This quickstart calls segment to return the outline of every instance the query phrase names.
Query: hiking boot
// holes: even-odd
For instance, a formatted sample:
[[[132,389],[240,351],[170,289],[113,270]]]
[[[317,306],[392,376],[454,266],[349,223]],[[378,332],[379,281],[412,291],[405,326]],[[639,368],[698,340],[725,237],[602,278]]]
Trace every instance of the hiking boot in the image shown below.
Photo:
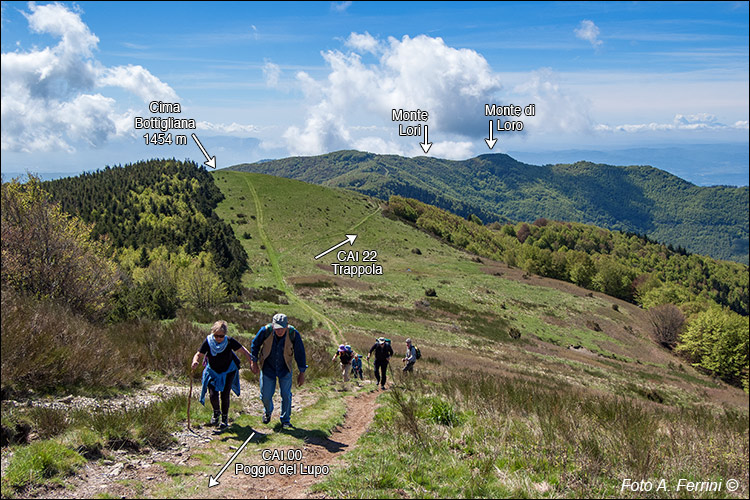
[[[220,414],[216,412],[210,420],[208,425],[211,426],[215,426],[219,424],[220,418]]]
[[[228,423],[224,421],[222,421],[219,426],[219,431],[222,431],[227,429],[228,427]]]
[[[294,429],[294,426],[289,422],[282,422],[281,427],[282,430],[289,430]]]
[[[263,424],[267,424],[269,423],[271,419],[271,415],[265,414],[264,414],[262,418],[262,422]]]

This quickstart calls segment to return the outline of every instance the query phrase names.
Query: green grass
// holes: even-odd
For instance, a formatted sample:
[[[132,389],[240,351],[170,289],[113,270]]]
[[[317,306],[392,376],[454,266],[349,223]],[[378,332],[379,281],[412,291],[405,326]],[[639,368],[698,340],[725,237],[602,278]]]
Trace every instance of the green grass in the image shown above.
[[[232,224],[236,234],[250,230],[253,238],[242,242],[251,260],[259,264],[245,278],[245,285],[253,287],[273,286],[289,296],[289,305],[261,302],[248,304],[253,310],[269,314],[279,310],[288,311],[344,336],[413,338],[420,344],[444,350],[458,349],[463,351],[525,349],[541,342],[562,348],[579,345],[596,354],[591,363],[600,366],[608,358],[614,361],[612,367],[637,361],[667,363],[645,331],[637,331],[623,341],[622,329],[634,323],[643,313],[623,306],[615,313],[607,299],[575,295],[559,290],[487,274],[471,255],[448,246],[409,225],[381,216],[377,201],[355,193],[260,174],[220,171],[213,174],[226,198],[216,210],[223,218],[237,212],[248,214],[247,224]],[[334,282],[332,271],[320,268],[336,261],[333,253],[317,261],[313,257],[353,232],[359,235],[351,250],[376,250],[385,275],[339,280],[334,287],[290,286],[291,279],[313,284]],[[711,384],[710,380],[691,369],[683,376],[673,370],[658,385]],[[578,380],[583,387],[601,386],[600,376],[587,374],[581,365],[568,365],[564,375]],[[654,376],[652,368],[638,366],[633,371],[643,371],[643,379]],[[517,328],[522,337],[517,340],[508,338],[509,328]],[[435,301],[429,309],[420,310],[417,301]],[[437,298],[424,297],[427,289],[435,289]],[[268,244],[263,251],[258,246],[263,238]],[[420,255],[411,252],[419,247]]]
[[[362,437],[356,450],[347,457],[347,464],[314,488],[330,496],[363,498],[408,497],[500,498],[571,497],[619,497],[622,477],[708,478],[723,480],[748,476],[748,427],[746,411],[716,410],[695,407],[676,410],[637,403],[629,399],[585,393],[568,384],[536,384],[520,379],[497,379],[475,372],[446,376],[437,384],[414,383],[405,391],[392,391],[380,397],[386,404],[378,410],[372,430]],[[674,491],[659,497],[680,497]]]
[[[614,313],[607,298],[587,297],[488,274],[472,256],[450,247],[407,225],[381,216],[379,204],[358,194],[255,174],[216,171],[215,178],[226,197],[216,211],[229,222],[248,253],[252,270],[242,280],[250,290],[240,302],[203,311],[182,311],[176,321],[112,327],[113,342],[139,370],[152,370],[159,360],[172,375],[184,378],[185,366],[215,319],[227,319],[231,333],[246,345],[274,312],[285,312],[302,333],[310,366],[306,391],[314,402],[292,416],[297,430],[278,432],[260,422],[260,415],[243,413],[233,404],[230,430],[192,455],[195,466],[162,463],[169,479],[137,493],[160,497],[188,497],[206,485],[204,474],[212,471],[256,429],[265,435],[244,452],[254,454],[261,448],[302,447],[308,438],[324,438],[345,421],[345,396],[369,388],[352,385],[342,393],[337,366],[330,359],[337,344],[346,340],[359,351],[369,349],[375,336],[392,337],[397,356],[389,377],[399,388],[382,394],[374,423],[341,467],[315,489],[332,497],[500,497],[618,496],[619,479],[628,473],[637,477],[746,477],[748,448],[747,413],[724,409],[705,390],[736,396],[653,344],[644,330],[624,330],[644,319],[643,312],[627,306]],[[169,434],[186,420],[185,397],[173,397],[146,410],[69,413],[50,410],[3,409],[3,422],[26,423],[45,440],[16,448],[9,466],[14,483],[3,477],[3,496],[21,495],[26,487],[58,480],[79,465],[82,456],[94,460],[117,448],[167,447],[172,441]],[[385,275],[352,279],[335,278],[325,266],[336,260],[332,253],[317,262],[313,257],[353,232],[360,235],[351,250],[376,250]],[[412,337],[423,352],[415,380],[403,378],[397,369],[405,337]],[[192,406],[194,424],[209,420],[211,407]],[[567,347],[580,344],[594,354],[573,356]],[[242,378],[257,392],[257,377],[243,369]],[[181,345],[166,357],[157,358],[171,341]],[[509,338],[510,328],[518,328],[521,339]],[[424,294],[434,288],[435,298]]]
[[[69,448],[53,440],[46,440],[33,443],[27,446],[18,447],[15,451],[2,478],[2,496],[7,497],[15,495],[17,491],[30,487],[41,485],[51,481],[56,481],[73,472],[86,461],[82,456]]]

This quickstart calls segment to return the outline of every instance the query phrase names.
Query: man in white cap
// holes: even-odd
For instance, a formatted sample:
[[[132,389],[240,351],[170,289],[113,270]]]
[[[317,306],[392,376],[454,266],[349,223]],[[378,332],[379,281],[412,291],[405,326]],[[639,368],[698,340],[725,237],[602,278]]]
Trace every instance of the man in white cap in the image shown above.
[[[413,368],[416,361],[416,349],[417,348],[413,347],[411,339],[407,337],[406,342],[406,356],[402,359],[405,365],[402,371],[405,372],[413,372]]]
[[[272,317],[272,322],[266,325],[259,330],[252,342],[250,353],[251,359],[251,370],[256,374],[260,373],[260,389],[261,397],[265,410],[262,422],[266,424],[270,422],[273,409],[273,403],[272,399],[275,392],[277,377],[278,379],[282,402],[282,407],[280,417],[282,429],[294,427],[290,423],[292,400],[292,380],[293,362],[295,362],[299,371],[297,378],[298,386],[303,385],[305,380],[306,358],[304,346],[299,332],[292,326],[288,324],[287,316],[279,312]]]
[[[394,354],[389,342],[387,342],[385,337],[379,337],[368,353],[367,359],[369,360],[371,354],[375,351],[375,357],[374,368],[376,380],[376,384],[380,384],[382,390],[385,390],[386,378],[386,373],[390,357]]]

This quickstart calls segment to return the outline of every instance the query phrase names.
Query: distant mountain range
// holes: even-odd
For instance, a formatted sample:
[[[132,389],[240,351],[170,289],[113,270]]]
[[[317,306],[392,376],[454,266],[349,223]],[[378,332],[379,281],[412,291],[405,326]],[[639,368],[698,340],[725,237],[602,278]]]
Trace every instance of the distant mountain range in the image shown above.
[[[466,217],[474,214],[484,222],[533,221],[541,217],[555,220],[588,223],[611,229],[644,234],[658,241],[712,257],[748,263],[749,228],[748,219],[749,187],[699,187],[664,171],[648,166],[616,166],[586,162],[538,166],[520,162],[505,154],[489,154],[462,161],[454,161],[428,157],[407,158],[394,155],[379,155],[356,151],[339,151],[318,156],[289,158],[232,166],[229,170],[255,172],[354,190],[383,199],[396,195],[413,198]]]

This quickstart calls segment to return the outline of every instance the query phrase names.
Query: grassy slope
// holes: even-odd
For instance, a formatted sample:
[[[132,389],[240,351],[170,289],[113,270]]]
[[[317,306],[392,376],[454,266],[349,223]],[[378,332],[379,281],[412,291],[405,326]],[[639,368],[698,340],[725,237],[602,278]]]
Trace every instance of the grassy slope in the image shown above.
[[[212,174],[226,197],[216,212],[230,224],[247,251],[253,272],[245,275],[243,284],[253,287],[269,286],[285,291],[290,305],[256,302],[244,305],[268,315],[279,310],[320,325],[314,332],[302,331],[312,343],[329,342],[331,353],[342,338],[361,351],[370,347],[373,337],[384,334],[394,339],[397,357],[403,354],[403,338],[411,335],[423,351],[416,385],[402,378],[395,365],[395,383],[412,390],[384,392],[374,427],[347,458],[348,465],[317,487],[331,497],[380,496],[500,497],[505,496],[616,496],[621,477],[652,477],[656,474],[699,479],[736,477],[737,454],[747,464],[747,413],[732,421],[713,419],[711,411],[720,406],[747,408],[747,396],[693,371],[649,340],[644,312],[634,306],[560,282],[531,276],[497,263],[479,262],[407,225],[381,217],[379,202],[355,193],[262,175],[223,171]],[[234,403],[232,431],[181,466],[164,462],[169,478],[158,485],[145,482],[133,487],[154,497],[186,497],[214,493],[204,490],[207,474],[212,474],[253,429],[262,428],[257,410],[246,414]],[[301,434],[269,433],[263,447],[301,446],[306,435],[326,435],[345,418],[342,396],[327,374],[312,377],[305,392],[316,401],[295,415],[295,423],[307,430]],[[360,236],[351,250],[376,250],[385,275],[359,279],[333,278],[328,265],[335,260],[331,253],[319,262],[312,258],[353,232]],[[230,331],[247,342],[254,333],[232,323]],[[195,404],[193,422],[206,421],[209,411]],[[63,434],[53,452],[60,454],[71,447]],[[59,459],[63,475],[79,456]],[[3,497],[18,494],[11,490],[3,477]],[[185,419],[182,406],[168,422]],[[15,467],[25,475],[32,467],[21,462]],[[516,341],[508,335],[513,327],[522,333]],[[325,364],[329,357],[324,353],[312,364]],[[419,425],[411,436],[409,416]],[[227,490],[222,494],[242,496],[244,491]],[[438,297],[425,297],[427,289],[435,289]],[[257,457],[257,446],[247,453]]]
[[[747,395],[700,374],[650,341],[645,312],[632,305],[558,281],[531,276],[497,263],[479,262],[472,256],[445,245],[414,228],[380,216],[378,202],[358,194],[264,175],[224,171],[213,174],[227,198],[216,211],[231,224],[246,247],[253,272],[245,277],[247,286],[273,286],[287,291],[292,313],[314,320],[343,337],[359,351],[368,349],[374,337],[385,334],[393,339],[397,359],[403,354],[403,339],[410,335],[423,351],[417,386],[402,378],[395,361],[395,382],[412,390],[384,393],[373,432],[365,435],[345,468],[317,487],[331,496],[587,496],[618,496],[620,479],[634,475],[701,478],[732,477],[746,472],[747,440],[746,416],[717,413],[718,427],[706,427],[717,408],[747,408]],[[385,275],[358,279],[334,278],[329,265],[335,259],[331,253],[318,262],[313,257],[353,232],[360,235],[351,250],[376,250]],[[250,307],[270,313],[283,306],[254,302]],[[710,456],[699,450],[722,443]],[[508,335],[513,327],[522,333],[516,341]],[[247,223],[238,223],[237,212],[244,213]],[[427,289],[435,289],[437,297],[424,296]],[[473,388],[477,378],[489,377]]]
[[[500,264],[475,262],[472,256],[447,246],[413,228],[380,216],[377,201],[354,193],[264,175],[224,171],[215,173],[217,183],[227,197],[216,211],[230,223],[247,250],[253,272],[245,276],[247,286],[273,286],[291,293],[289,311],[331,328],[322,316],[333,322],[351,345],[360,350],[369,349],[373,338],[383,334],[392,338],[397,352],[403,352],[403,338],[415,337],[429,363],[460,367],[465,357],[480,356],[500,370],[535,376],[552,371],[552,377],[575,378],[582,385],[643,398],[657,380],[666,398],[674,402],[699,401],[702,389],[718,386],[686,366],[650,341],[644,312],[632,305],[553,280],[534,277],[523,278],[520,272]],[[376,250],[384,276],[334,279],[329,264],[336,261],[332,253],[317,261],[312,257],[346,238],[345,234],[353,232],[360,235],[351,250]],[[255,189],[263,215],[263,237],[259,231],[257,209],[251,189]],[[272,312],[281,306],[256,302],[252,308]],[[522,338],[514,341],[507,335],[512,327],[521,331]],[[246,214],[247,223],[238,225],[236,213]],[[435,289],[437,298],[424,297],[427,289]],[[416,302],[426,299],[430,306],[425,308]],[[586,348],[575,351],[567,348],[572,345]],[[248,231],[253,238],[241,238]]]
[[[523,164],[504,154],[485,155],[463,161],[452,161],[433,158],[407,158],[391,155],[376,155],[354,151],[340,151],[316,157],[289,158],[256,164],[237,165],[233,169],[271,174],[332,186],[344,187],[385,199],[394,194],[417,199],[464,216],[475,213],[486,222],[506,217],[514,221],[534,221],[537,217],[594,224],[606,228],[647,234],[658,241],[684,247],[693,252],[747,263],[748,221],[747,216],[748,188],[698,187],[663,171],[647,166],[621,167],[584,162],[541,166]]]

